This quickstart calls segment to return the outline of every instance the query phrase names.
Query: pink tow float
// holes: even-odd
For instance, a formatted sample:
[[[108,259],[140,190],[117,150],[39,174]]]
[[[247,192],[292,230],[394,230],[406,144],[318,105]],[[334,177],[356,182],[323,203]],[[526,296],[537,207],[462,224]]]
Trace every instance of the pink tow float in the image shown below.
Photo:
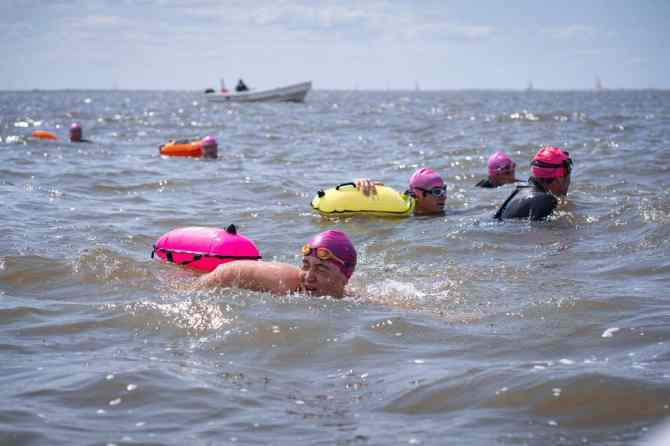
[[[238,234],[235,225],[230,225],[225,229],[206,227],[191,227],[181,228],[170,231],[159,238],[153,248],[151,257],[158,256],[162,261],[174,263],[184,267],[207,272],[214,270],[218,265],[237,260],[260,260],[261,256],[257,248],[253,242],[245,237]]]

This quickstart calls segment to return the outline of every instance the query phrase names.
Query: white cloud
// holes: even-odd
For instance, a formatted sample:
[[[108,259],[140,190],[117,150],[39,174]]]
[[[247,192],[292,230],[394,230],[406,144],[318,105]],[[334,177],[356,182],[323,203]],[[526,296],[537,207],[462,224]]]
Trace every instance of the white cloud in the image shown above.
[[[496,28],[492,26],[482,25],[465,26],[461,25],[443,23],[441,24],[428,24],[416,26],[412,31],[416,40],[420,40],[424,42],[445,43],[443,42],[466,43],[478,43],[486,41],[495,36],[497,32]]]
[[[612,33],[603,31],[596,27],[586,25],[574,24],[568,26],[544,29],[542,32],[552,38],[562,41],[582,41],[587,40],[591,41],[595,39],[612,37]]]
[[[100,28],[105,27],[117,28],[122,25],[126,23],[125,19],[119,16],[109,15],[94,15],[85,17],[79,21],[80,25],[87,27],[91,27],[100,30]]]

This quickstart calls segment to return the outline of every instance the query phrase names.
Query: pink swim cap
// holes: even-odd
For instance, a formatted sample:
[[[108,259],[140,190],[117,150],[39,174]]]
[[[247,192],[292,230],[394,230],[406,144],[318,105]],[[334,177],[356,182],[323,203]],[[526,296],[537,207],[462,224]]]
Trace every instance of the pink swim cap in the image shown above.
[[[207,136],[202,139],[202,146],[205,146],[218,145],[218,144],[215,138],[211,136]]]
[[[441,176],[431,169],[429,168],[420,168],[409,178],[409,184],[410,188],[415,188],[430,189],[434,187],[439,187],[445,184]]]
[[[70,129],[71,133],[73,131],[81,130],[81,127],[79,123],[76,122],[71,124]]]
[[[331,263],[338,267],[344,276],[348,279],[351,277],[355,269],[357,261],[357,254],[353,245],[345,233],[337,230],[328,230],[317,235],[309,241],[303,250],[303,254],[317,256],[317,248],[325,248],[345,263],[343,264],[334,259],[330,260]]]
[[[516,166],[514,162],[505,152],[501,151],[497,151],[490,156],[488,160],[488,173],[490,177],[495,177],[499,175],[510,173],[514,170]]]
[[[533,177],[540,178],[558,178],[569,175],[571,171],[572,163],[569,153],[558,147],[547,146],[549,147],[542,147],[533,158],[531,164],[531,172]]]

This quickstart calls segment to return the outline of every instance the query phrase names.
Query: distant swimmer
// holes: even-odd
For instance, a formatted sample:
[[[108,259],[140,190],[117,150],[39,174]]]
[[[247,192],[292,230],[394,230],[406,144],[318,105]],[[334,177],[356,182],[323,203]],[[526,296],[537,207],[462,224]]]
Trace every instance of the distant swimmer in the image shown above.
[[[302,292],[316,296],[329,296],[340,299],[348,294],[345,288],[355,269],[357,261],[357,254],[353,245],[345,233],[337,230],[328,230],[313,237],[302,249],[302,264],[300,268],[285,263],[250,260],[239,260],[218,266],[215,270],[202,276],[198,282],[198,286],[205,287],[219,286],[240,288],[255,291],[268,292],[278,295]]]
[[[517,219],[543,220],[552,214],[557,207],[560,199],[566,196],[571,182],[572,161],[568,152],[556,147],[542,147],[533,158],[531,164],[531,175],[526,186],[518,186],[513,193],[509,196],[495,215],[496,219]]]
[[[80,124],[75,122],[71,125],[69,130],[70,142],[77,143],[89,143],[93,141],[91,141],[86,139],[82,139],[82,133],[83,135],[82,129]]]
[[[497,151],[490,156],[487,163],[488,171],[488,178],[482,180],[477,183],[475,187],[490,188],[496,188],[503,185],[521,181],[515,178],[515,170],[516,164],[504,151]]]
[[[240,78],[237,85],[236,86],[235,91],[238,92],[242,92],[249,91],[249,89],[242,79]]]
[[[415,215],[438,215],[444,213],[444,208],[447,196],[447,187],[440,175],[430,168],[423,167],[416,170],[409,180],[409,187],[408,191],[415,200],[415,204],[414,211]],[[356,187],[366,195],[375,195],[377,185],[384,185],[381,182],[368,179],[359,179],[355,181]]]
[[[204,158],[210,158],[214,159],[218,157],[218,145],[217,141],[214,137],[210,136],[206,136],[206,137],[202,139],[202,150]]]
[[[218,144],[216,139],[211,136],[207,136],[200,140],[194,140],[192,141],[187,139],[181,140],[171,140],[167,143],[159,146],[159,152],[161,156],[182,157],[190,157],[199,158],[199,157],[215,159],[218,157]]]

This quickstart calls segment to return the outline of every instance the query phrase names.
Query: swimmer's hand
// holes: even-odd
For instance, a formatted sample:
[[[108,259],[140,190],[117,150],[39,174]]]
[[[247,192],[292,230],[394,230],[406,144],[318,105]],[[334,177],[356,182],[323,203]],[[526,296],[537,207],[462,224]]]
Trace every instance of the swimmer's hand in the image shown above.
[[[367,179],[356,179],[354,182],[357,189],[361,191],[365,196],[376,195],[377,193],[376,186],[383,186],[384,184],[383,182]]]

